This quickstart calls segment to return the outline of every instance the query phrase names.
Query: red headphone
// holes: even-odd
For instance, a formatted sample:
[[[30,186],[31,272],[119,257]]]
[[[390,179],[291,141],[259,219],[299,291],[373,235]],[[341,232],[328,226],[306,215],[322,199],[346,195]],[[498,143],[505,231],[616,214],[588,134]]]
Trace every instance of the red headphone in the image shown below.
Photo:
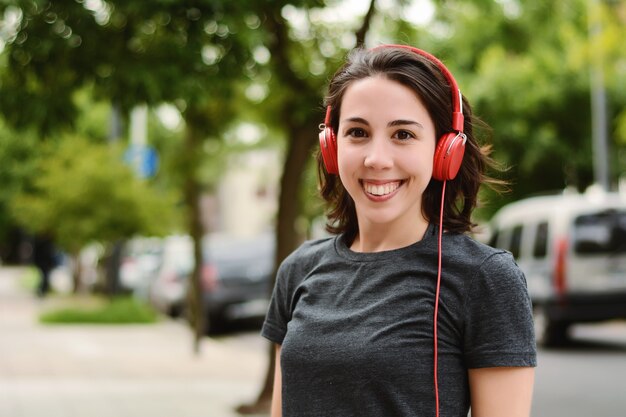
[[[452,115],[452,127],[454,131],[446,133],[439,138],[434,155],[433,178],[440,181],[451,180],[455,178],[460,168],[464,153],[467,138],[463,132],[464,120],[462,109],[462,96],[454,77],[441,61],[431,54],[417,48],[405,45],[395,45],[391,44],[379,46],[373,49],[384,48],[403,48],[425,57],[438,67],[449,83],[452,95],[453,110]],[[320,127],[319,139],[322,157],[326,171],[330,174],[338,174],[336,134],[330,126],[331,107],[328,105],[324,122]]]

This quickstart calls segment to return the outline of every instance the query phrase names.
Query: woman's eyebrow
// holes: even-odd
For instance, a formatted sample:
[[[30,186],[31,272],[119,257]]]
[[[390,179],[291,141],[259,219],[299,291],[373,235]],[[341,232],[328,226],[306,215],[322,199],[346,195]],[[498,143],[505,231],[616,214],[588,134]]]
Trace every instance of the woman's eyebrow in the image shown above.
[[[350,122],[362,124],[369,126],[369,123],[364,119],[360,117],[352,117],[344,120],[344,124],[346,122]]]
[[[409,125],[414,125],[421,129],[424,128],[422,124],[416,121],[402,119],[398,119],[390,122],[386,126],[391,127]],[[344,123],[348,122],[357,123],[369,126],[368,121],[360,117],[352,117],[344,120]]]
[[[414,125],[421,129],[424,129],[423,125],[416,121],[399,119],[401,120],[395,120],[391,122],[388,123],[388,127],[391,127],[403,125]]]

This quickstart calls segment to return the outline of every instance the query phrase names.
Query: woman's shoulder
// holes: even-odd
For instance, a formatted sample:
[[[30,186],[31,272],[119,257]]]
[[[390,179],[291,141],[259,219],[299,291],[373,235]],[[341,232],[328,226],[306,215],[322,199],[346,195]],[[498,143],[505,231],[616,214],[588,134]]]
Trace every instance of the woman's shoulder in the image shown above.
[[[470,236],[465,234],[450,234],[444,253],[447,250],[449,256],[457,257],[460,260],[469,264],[473,268],[479,268],[484,266],[498,268],[498,267],[515,266],[515,262],[510,252],[502,249],[495,248],[477,240]]]
[[[334,244],[336,237],[334,236],[327,237],[313,240],[308,240],[304,242],[296,249],[287,256],[282,263],[283,266],[300,266],[307,265],[318,262],[325,255],[329,253],[329,251],[334,251]]]
[[[471,282],[471,286],[484,292],[485,288],[498,288],[497,293],[509,293],[517,295],[521,292],[525,292],[527,287],[525,275],[519,267],[511,253],[505,250],[492,247],[484,243],[478,241],[467,235],[457,235],[449,240],[450,244],[445,247],[450,250],[447,256],[452,258],[456,270],[460,272],[460,276],[468,277],[470,281],[461,280],[465,282]]]

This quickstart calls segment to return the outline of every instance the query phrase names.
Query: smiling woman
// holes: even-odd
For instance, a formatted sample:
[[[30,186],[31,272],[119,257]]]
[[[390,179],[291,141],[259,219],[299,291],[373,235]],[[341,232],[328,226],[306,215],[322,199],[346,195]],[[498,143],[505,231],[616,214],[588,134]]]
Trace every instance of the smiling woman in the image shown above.
[[[481,183],[492,181],[483,172],[491,162],[474,137],[472,112],[450,73],[435,56],[408,46],[389,45],[367,50],[356,49],[331,80],[327,100],[327,115],[320,134],[319,174],[321,194],[329,205],[328,230],[336,236],[303,244],[281,264],[262,334],[276,344],[276,370],[272,416],[444,416],[466,417],[471,406],[473,417],[529,416],[536,354],[531,307],[524,276],[507,252],[478,243],[466,234],[472,227],[471,217]]]

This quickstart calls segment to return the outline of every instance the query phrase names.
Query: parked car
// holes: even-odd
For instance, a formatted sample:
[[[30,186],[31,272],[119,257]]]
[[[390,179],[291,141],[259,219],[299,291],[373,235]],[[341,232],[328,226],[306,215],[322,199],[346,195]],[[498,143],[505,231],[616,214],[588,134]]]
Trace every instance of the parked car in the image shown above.
[[[208,236],[203,241],[203,253],[204,263],[201,269],[202,299],[208,325],[207,332],[216,332],[224,329],[231,323],[245,319],[260,319],[265,315],[269,302],[274,264],[275,241],[272,235],[266,234],[252,238],[239,238],[224,236]],[[192,240],[187,236],[175,236],[165,240],[162,265],[150,291],[150,299],[157,308],[174,316],[182,314],[187,306],[187,295],[190,278],[194,265]]]
[[[489,242],[492,246],[509,250],[526,276],[536,315],[536,323],[539,340],[546,346],[562,344],[567,341],[569,328],[572,323],[593,322],[626,318],[626,197],[618,194],[591,190],[584,194],[565,194],[530,198],[507,205],[497,212],[490,223],[491,235]]]
[[[162,249],[160,265],[157,268],[155,278],[149,283],[148,296],[150,303],[160,311],[172,317],[177,317],[182,314],[186,302],[187,280],[194,266],[193,252],[192,247],[192,241],[190,237],[185,235],[178,236],[170,236],[164,239]]]
[[[132,292],[134,296],[143,299],[147,299],[147,292],[150,284],[153,280],[162,261],[163,243],[162,239],[154,237],[138,237],[128,240],[125,244],[123,250],[119,268],[120,286],[126,291]]]
[[[270,234],[250,239],[218,239],[209,243],[209,253],[205,256],[208,260],[203,271],[203,299],[210,331],[222,330],[228,323],[245,319],[259,319],[265,316],[269,303],[271,293],[272,275],[274,269],[275,239]]]

